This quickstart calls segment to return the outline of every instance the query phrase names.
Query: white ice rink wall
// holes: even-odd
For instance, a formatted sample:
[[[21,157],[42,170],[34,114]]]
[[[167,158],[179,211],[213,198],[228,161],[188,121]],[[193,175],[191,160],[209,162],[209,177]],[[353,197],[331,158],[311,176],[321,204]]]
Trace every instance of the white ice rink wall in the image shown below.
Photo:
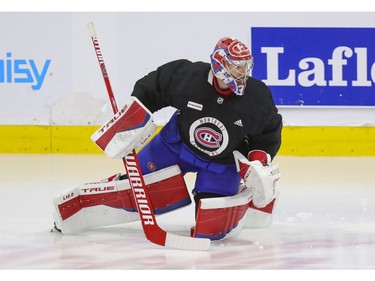
[[[213,13],[203,12],[195,13],[181,12],[177,13],[145,12],[92,13],[74,12],[1,12],[0,17],[0,29],[1,33],[0,48],[0,153],[101,153],[89,140],[90,135],[112,115],[105,87],[87,28],[87,22],[94,22],[112,86],[119,106],[128,102],[134,82],[160,65],[171,60],[185,58],[195,61],[209,61],[209,56],[218,39],[225,36],[236,37],[252,46],[252,28],[256,27],[375,28],[375,13],[299,13],[295,12],[245,13]],[[284,119],[283,143],[280,153],[286,155],[352,155],[375,156],[375,107],[372,103],[375,99],[375,45],[367,49],[367,75],[364,79],[370,82],[366,89],[374,94],[361,105],[299,106],[277,105]],[[172,111],[167,109],[156,114],[157,122],[162,126]],[[257,67],[256,56],[254,72]],[[321,47],[326,43],[322,40]]]

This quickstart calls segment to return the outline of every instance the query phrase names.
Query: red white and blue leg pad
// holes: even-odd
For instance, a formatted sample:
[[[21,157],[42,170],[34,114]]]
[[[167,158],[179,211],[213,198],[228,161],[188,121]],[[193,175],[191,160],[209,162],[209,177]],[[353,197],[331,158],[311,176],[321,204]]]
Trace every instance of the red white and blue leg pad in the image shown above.
[[[199,238],[208,238],[211,240],[224,240],[236,236],[244,228],[257,228],[268,227],[272,221],[272,215],[279,192],[275,192],[275,198],[266,206],[262,208],[256,208],[252,202],[252,194],[249,188],[243,185],[240,189],[239,193],[233,196],[224,197],[208,198],[201,199],[199,203],[196,219],[196,224],[194,228],[192,228],[191,236]]]
[[[128,179],[119,180],[117,175],[104,181],[84,184],[78,187],[63,193],[55,198],[53,202],[55,208],[54,217],[56,226],[64,234],[75,234],[92,227],[106,226],[136,221],[140,220],[133,194]],[[144,176],[145,184],[148,189],[150,197],[155,214],[162,214],[190,204],[191,200],[185,181],[181,172],[177,165],[175,165]],[[145,214],[151,210],[142,209],[142,214]],[[147,204],[143,204],[142,208],[146,208]]]

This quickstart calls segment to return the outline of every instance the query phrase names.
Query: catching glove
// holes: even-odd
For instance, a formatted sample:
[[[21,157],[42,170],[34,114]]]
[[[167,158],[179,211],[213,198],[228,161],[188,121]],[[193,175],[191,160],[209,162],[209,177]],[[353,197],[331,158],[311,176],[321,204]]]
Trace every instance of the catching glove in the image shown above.
[[[237,170],[239,174],[244,181],[245,185],[251,190],[253,198],[253,203],[257,208],[262,208],[269,204],[273,200],[275,193],[275,184],[280,179],[281,175],[277,164],[271,163],[271,156],[262,150],[253,150],[248,153],[248,159],[238,151],[233,152]]]

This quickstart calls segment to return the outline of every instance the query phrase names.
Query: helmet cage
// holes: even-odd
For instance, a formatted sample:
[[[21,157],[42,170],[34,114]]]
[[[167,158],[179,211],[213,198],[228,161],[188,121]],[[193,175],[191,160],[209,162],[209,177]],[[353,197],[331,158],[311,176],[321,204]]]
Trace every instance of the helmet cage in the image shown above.
[[[234,79],[238,82],[242,83],[246,83],[247,80],[253,67],[253,59],[251,58],[250,60],[240,61],[233,61],[235,60],[226,61],[227,65],[226,67],[225,67]]]

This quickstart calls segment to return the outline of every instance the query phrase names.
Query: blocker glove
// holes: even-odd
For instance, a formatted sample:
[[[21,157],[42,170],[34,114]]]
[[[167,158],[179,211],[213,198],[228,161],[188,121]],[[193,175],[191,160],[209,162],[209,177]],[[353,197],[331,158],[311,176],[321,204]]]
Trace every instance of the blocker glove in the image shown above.
[[[239,174],[244,181],[245,185],[249,188],[252,193],[253,199],[253,203],[257,208],[262,208],[269,204],[273,200],[275,193],[275,184],[280,179],[281,175],[277,164],[271,163],[271,156],[262,150],[251,150],[248,154],[247,158],[238,151],[233,152],[237,170]]]
[[[152,114],[139,100],[132,96],[131,105],[125,105],[123,109],[118,112],[104,125],[91,136],[92,141],[108,156],[111,158],[122,158],[128,155],[133,149],[137,150],[144,146],[157,129],[157,125],[153,121]]]

